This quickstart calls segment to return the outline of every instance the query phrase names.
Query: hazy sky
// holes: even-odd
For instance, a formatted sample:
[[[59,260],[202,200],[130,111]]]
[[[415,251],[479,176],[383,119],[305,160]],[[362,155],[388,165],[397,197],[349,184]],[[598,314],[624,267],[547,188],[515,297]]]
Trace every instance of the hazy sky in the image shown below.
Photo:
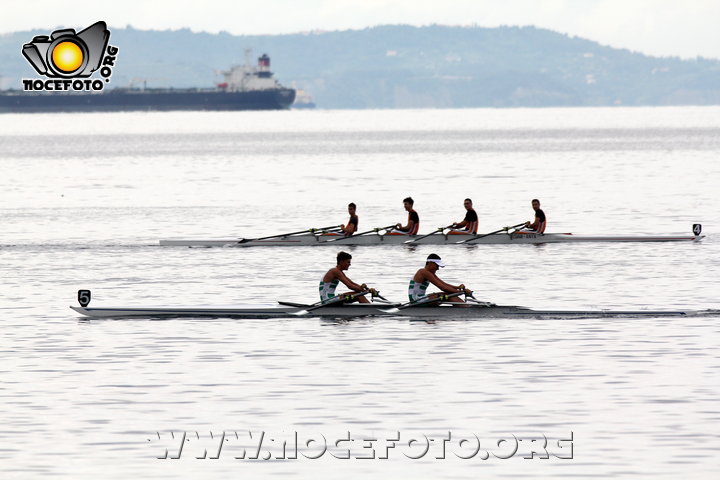
[[[430,24],[494,26],[507,25],[532,25],[582,37],[615,47],[626,48],[652,55],[720,58],[720,0],[208,0],[204,1],[140,0],[95,1],[77,0],[13,0],[4,4],[0,20],[0,33],[34,29],[50,30],[58,26],[82,28],[99,20],[105,20],[111,29],[130,25],[138,29],[168,29],[189,28],[194,31],[218,32],[223,30],[235,34],[266,34],[289,33],[314,30],[338,30],[388,24],[426,25]]]

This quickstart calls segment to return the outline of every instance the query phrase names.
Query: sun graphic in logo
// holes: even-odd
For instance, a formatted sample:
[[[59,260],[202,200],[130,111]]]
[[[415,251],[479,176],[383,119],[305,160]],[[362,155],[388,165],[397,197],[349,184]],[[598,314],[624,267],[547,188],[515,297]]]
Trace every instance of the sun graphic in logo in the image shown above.
[[[52,53],[52,61],[55,66],[62,71],[68,73],[76,71],[82,66],[84,57],[82,50],[76,43],[69,41],[63,41],[55,46]]]

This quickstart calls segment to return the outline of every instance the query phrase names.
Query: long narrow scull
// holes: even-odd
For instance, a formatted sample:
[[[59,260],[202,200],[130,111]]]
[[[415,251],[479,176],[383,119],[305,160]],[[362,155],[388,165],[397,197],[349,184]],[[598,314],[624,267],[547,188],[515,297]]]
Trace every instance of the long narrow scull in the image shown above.
[[[464,245],[513,244],[576,243],[583,242],[699,242],[703,237],[700,225],[693,225],[693,235],[577,235],[570,233],[548,233],[544,234],[513,232],[486,235],[454,234],[437,233],[429,235],[395,235],[378,233],[345,238],[327,234],[307,234],[276,236],[272,238],[252,240],[227,238],[223,239],[174,239],[160,240],[160,246],[207,247],[303,246],[341,246],[398,245],[408,244],[415,245],[445,245],[462,244],[463,240],[477,239]],[[337,242],[337,238],[343,238],[342,242]]]
[[[205,306],[183,307],[84,307],[70,306],[75,311],[86,316],[96,318],[244,318],[332,317],[337,318],[360,317],[407,317],[425,319],[466,319],[493,318],[571,318],[683,316],[698,313],[689,311],[671,310],[535,310],[518,306],[507,306],[495,305],[485,306],[469,304],[459,307],[444,304],[432,306],[418,306],[397,310],[398,304],[354,304],[322,307],[311,312],[301,313],[311,305],[285,303],[274,305]]]

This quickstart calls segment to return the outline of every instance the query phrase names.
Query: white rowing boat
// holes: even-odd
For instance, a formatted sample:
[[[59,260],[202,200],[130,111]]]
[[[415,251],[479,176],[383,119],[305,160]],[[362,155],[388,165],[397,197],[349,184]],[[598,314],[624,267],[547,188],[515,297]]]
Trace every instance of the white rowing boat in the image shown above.
[[[160,246],[205,247],[244,247],[267,246],[337,246],[396,245],[442,245],[533,244],[593,242],[698,242],[705,236],[701,234],[701,226],[697,223],[693,228],[693,235],[577,235],[570,233],[547,233],[543,234],[520,232],[511,232],[473,235],[469,234],[458,234],[436,233],[428,235],[397,235],[376,233],[346,237],[323,233],[305,233],[281,235],[256,239],[233,238],[217,239],[174,239],[160,240]]]
[[[526,318],[579,318],[685,316],[700,312],[660,310],[537,310],[516,306],[484,305],[470,304],[460,307],[445,304],[426,306],[411,306],[403,309],[401,304],[337,304],[325,306],[308,311],[311,305],[282,302],[275,305],[201,306],[173,307],[162,306],[150,307],[106,307],[70,306],[74,311],[88,317],[97,318],[262,318],[322,317],[327,318],[374,317],[406,317],[426,320],[433,319]]]

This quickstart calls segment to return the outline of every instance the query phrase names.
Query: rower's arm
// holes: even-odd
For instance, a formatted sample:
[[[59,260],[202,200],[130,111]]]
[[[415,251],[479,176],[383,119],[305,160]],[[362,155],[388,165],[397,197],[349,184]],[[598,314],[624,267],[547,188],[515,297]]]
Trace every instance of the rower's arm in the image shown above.
[[[428,274],[426,277],[428,281],[446,293],[456,293],[461,292],[460,286],[455,286],[445,282],[440,279],[440,278],[433,274]]]
[[[356,292],[359,292],[363,290],[361,285],[356,283],[351,280],[341,271],[338,276],[338,279],[345,285],[352,290]]]
[[[454,223],[453,226],[455,228],[463,228],[467,226],[468,224],[469,223],[465,220],[462,220],[464,221]]]
[[[409,221],[408,219],[408,223],[406,226],[402,226],[399,222],[396,226],[397,229],[401,231],[407,232],[412,231],[415,225],[414,221],[410,219]]]
[[[534,221],[532,223],[530,222],[526,222],[526,227],[531,228],[529,229],[537,230],[539,226],[540,222],[538,216],[534,217]]]

